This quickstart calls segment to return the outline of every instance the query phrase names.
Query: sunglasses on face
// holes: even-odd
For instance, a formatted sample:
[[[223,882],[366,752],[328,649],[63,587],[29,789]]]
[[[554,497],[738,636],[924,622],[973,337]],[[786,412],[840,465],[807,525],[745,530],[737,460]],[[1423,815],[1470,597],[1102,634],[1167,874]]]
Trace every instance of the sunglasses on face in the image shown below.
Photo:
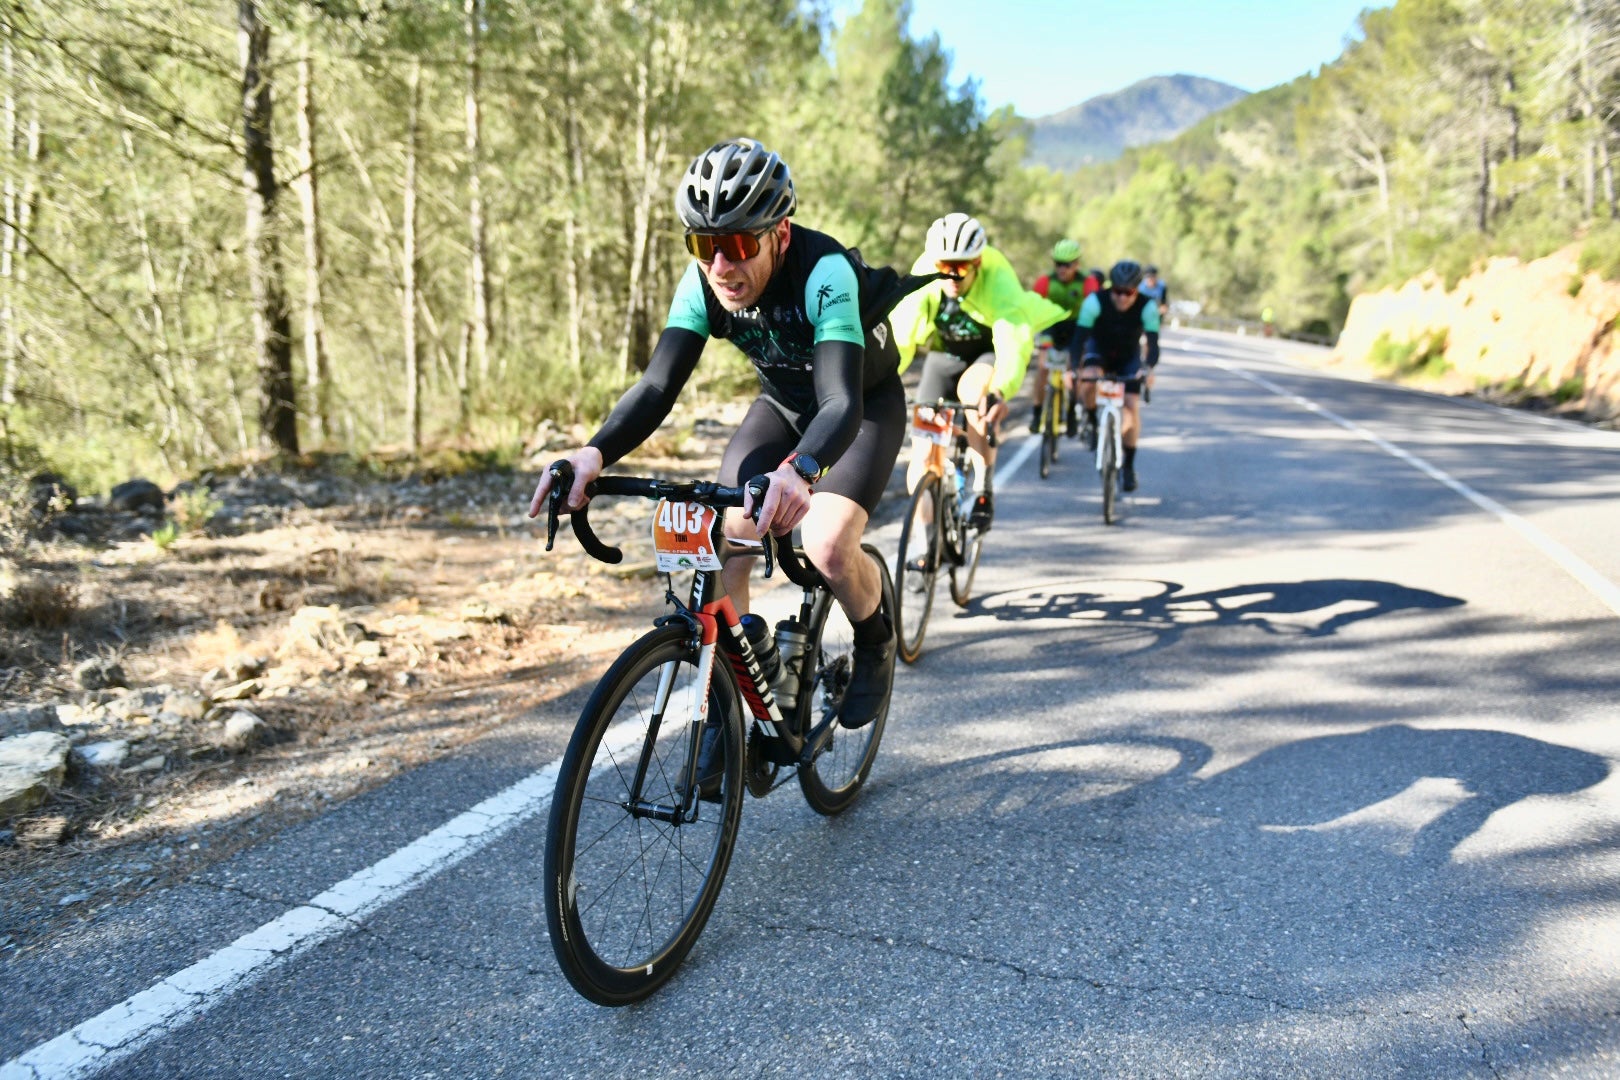
[[[1116,287],[1111,290],[1114,295],[1123,298],[1133,298],[1138,295],[1138,290],[1134,288],[1122,288]]]
[[[937,260],[935,265],[938,272],[957,278],[964,277],[968,271],[978,265],[976,260],[959,261],[955,260]]]
[[[761,238],[773,229],[769,228],[756,233],[746,232],[716,234],[702,233],[686,233],[685,244],[690,254],[703,263],[712,262],[718,252],[724,254],[728,260],[735,263],[747,260],[758,254],[761,246]]]

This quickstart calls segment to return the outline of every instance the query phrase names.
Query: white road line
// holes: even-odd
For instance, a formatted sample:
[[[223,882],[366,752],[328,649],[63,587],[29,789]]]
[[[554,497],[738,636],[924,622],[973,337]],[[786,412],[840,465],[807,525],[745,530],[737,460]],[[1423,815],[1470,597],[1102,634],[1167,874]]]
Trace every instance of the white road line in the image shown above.
[[[1620,588],[1567,548],[1495,500],[1475,490],[1432,464],[1332,411],[1261,376],[1218,358],[1211,358],[1212,363],[1335,423],[1442,484],[1502,521],[1562,568],[1613,611],[1620,616]]]
[[[551,800],[560,762],[553,762],[388,856],[198,962],[1,1065],[0,1080],[61,1080],[92,1076],[193,1019],[282,964],[326,940],[356,928],[360,919],[406,894],[545,809]]]
[[[1010,461],[1003,462],[993,475],[993,486],[997,489],[1004,488],[1012,479],[1020,468],[1033,456],[1040,444],[1039,439],[1033,436],[1028,436]]]

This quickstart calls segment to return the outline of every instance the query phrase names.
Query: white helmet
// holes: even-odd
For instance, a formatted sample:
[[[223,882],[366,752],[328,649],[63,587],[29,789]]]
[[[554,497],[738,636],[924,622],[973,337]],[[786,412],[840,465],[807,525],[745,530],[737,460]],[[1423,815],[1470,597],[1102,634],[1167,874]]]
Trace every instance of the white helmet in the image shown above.
[[[965,213],[954,212],[934,221],[928,230],[924,255],[931,260],[963,261],[977,258],[986,247],[986,233],[977,219]]]

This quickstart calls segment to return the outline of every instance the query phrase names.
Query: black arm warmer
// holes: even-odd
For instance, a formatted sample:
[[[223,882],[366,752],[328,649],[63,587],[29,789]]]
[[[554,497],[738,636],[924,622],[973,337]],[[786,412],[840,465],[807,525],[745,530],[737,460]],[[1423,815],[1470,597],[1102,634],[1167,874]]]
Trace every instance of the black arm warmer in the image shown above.
[[[625,393],[589,444],[601,451],[605,466],[613,465],[652,435],[667,416],[701,356],[706,342],[704,337],[690,330],[670,326],[662,331],[641,379]]]
[[[1146,357],[1146,363],[1149,368],[1156,367],[1160,357],[1159,340],[1159,333],[1154,331],[1146,331],[1147,346]]]
[[[816,345],[813,362],[817,410],[795,450],[810,454],[823,468],[830,467],[848,448],[858,433],[862,418],[864,346],[844,341],[824,340]]]

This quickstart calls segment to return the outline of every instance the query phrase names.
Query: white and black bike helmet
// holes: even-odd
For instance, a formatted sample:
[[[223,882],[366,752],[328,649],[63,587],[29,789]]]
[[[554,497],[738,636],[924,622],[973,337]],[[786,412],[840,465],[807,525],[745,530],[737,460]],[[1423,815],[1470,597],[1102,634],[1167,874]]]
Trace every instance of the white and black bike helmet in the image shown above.
[[[759,231],[795,213],[796,197],[789,169],[779,156],[751,138],[737,138],[715,144],[694,159],[678,185],[675,200],[676,211],[688,231],[722,233]]]
[[[986,232],[977,219],[965,213],[955,212],[934,221],[928,231],[925,246],[925,258],[937,261],[966,261],[979,257],[986,245]]]

